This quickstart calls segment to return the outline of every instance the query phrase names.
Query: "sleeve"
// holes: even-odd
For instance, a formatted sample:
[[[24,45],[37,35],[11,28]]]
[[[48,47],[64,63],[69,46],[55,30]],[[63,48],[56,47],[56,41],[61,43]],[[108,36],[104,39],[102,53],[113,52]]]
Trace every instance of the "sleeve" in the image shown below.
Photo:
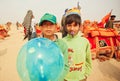
[[[90,43],[88,43],[86,49],[86,57],[85,68],[86,66],[85,71],[85,75],[87,78],[90,74],[92,70],[92,61],[90,48]]]
[[[69,72],[69,68],[68,59],[68,47],[66,46],[64,46],[64,51],[63,51],[65,63],[64,74],[65,75]]]
[[[62,42],[63,43],[59,43],[59,45],[62,51],[64,58],[64,62],[65,66],[64,64],[64,69],[62,74],[58,80],[59,81],[64,81],[64,78],[69,71],[68,58],[68,45],[67,47],[66,43]]]

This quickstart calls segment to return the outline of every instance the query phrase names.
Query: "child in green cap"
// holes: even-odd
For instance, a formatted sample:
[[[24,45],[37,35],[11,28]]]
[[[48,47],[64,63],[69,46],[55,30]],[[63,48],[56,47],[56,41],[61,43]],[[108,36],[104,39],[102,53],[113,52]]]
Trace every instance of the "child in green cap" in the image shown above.
[[[56,23],[56,18],[53,14],[47,13],[43,15],[40,21],[39,25],[41,28],[42,33],[42,37],[47,38],[55,42],[61,50],[63,54],[64,58],[65,67],[63,73],[58,80],[59,81],[64,81],[64,76],[68,73],[69,69],[68,62],[68,48],[66,44],[67,43],[62,42],[64,41],[60,39],[58,39],[57,35],[53,34],[56,32],[57,21]]]
[[[63,39],[64,43],[65,41],[68,46],[68,59],[70,68],[69,72],[65,77],[65,81],[86,81],[87,78],[91,72],[92,66],[92,62],[90,49],[90,45],[89,41],[85,38],[80,36],[79,31],[80,31],[81,23],[81,17],[79,13],[75,11],[71,9],[71,11],[70,11],[66,14],[65,21],[65,28],[68,34]]]

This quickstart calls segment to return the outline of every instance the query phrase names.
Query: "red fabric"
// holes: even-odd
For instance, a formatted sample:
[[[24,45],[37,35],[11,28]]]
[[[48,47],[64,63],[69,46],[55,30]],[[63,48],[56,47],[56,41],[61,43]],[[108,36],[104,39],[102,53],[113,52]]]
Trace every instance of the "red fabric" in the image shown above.
[[[24,33],[26,36],[26,28],[24,26]]]
[[[41,30],[40,29],[36,29],[36,33],[41,33]]]
[[[120,43],[120,36],[117,36],[117,39]]]
[[[101,22],[99,23],[98,24],[99,27],[104,27],[104,25],[107,21],[108,22],[110,15],[111,17],[111,12],[113,11],[110,12],[102,18]]]
[[[104,24],[101,22],[97,24],[99,26],[97,27],[104,28]]]
[[[89,40],[91,47],[91,49],[96,48],[96,42],[94,37],[87,37],[88,41]]]
[[[99,37],[99,40],[104,40],[106,42],[107,46],[111,46],[110,42],[110,38],[108,37]]]
[[[100,28],[98,29],[92,30],[90,31],[90,35],[93,37],[99,36],[104,37],[113,37],[118,36],[118,32],[117,31],[113,29],[108,29]]]
[[[87,38],[89,41],[91,45],[91,49],[97,48],[96,47],[96,42],[94,37],[87,37]],[[110,38],[108,37],[98,37],[99,41],[102,40],[104,40],[106,42],[107,46],[111,46],[110,42]],[[116,37],[112,37],[113,42],[114,46],[117,46],[116,41]]]

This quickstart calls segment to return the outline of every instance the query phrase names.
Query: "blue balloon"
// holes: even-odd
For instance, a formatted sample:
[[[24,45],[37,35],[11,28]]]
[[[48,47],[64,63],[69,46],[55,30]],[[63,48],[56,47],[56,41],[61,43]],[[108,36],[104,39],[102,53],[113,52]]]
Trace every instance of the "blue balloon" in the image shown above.
[[[48,39],[44,38],[35,38],[29,41],[24,45],[23,46],[20,50],[17,58],[17,69],[18,73],[20,76],[22,80],[23,81],[57,81],[57,80],[61,75],[63,71],[64,67],[64,62],[63,55],[59,48],[55,43]]]

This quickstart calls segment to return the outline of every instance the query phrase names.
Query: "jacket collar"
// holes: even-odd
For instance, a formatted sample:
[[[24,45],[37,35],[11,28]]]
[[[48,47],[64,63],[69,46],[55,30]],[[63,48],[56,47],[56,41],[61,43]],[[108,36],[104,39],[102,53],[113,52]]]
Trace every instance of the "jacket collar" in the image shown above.
[[[59,37],[55,34],[54,33],[54,38],[55,39],[51,40],[55,42],[58,38]],[[41,35],[41,39],[43,37],[44,39],[44,35]]]

